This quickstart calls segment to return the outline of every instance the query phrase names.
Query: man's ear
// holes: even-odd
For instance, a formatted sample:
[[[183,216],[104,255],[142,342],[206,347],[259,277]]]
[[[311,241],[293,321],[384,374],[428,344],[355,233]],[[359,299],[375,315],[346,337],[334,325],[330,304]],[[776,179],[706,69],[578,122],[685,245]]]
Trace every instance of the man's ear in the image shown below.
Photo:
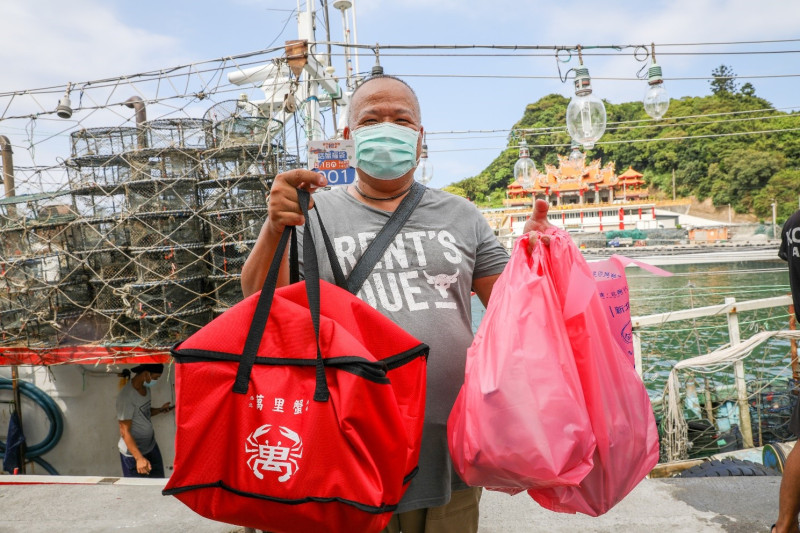
[[[424,136],[424,127],[420,125],[419,133],[417,151],[417,159],[419,160],[421,156]]]

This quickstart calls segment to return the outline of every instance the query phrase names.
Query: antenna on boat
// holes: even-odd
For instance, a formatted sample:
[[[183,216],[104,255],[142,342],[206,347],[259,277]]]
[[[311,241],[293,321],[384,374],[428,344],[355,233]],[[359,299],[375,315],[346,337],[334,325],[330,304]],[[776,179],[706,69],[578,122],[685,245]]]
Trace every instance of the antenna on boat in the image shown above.
[[[350,32],[349,23],[346,12],[348,9],[352,8],[352,0],[335,0],[333,3],[333,7],[341,12],[342,18],[343,32],[345,47],[345,58],[346,66],[345,70],[346,84],[349,89],[353,89],[353,70],[350,47]]]
[[[270,64],[238,70],[228,74],[228,80],[235,85],[257,84],[264,93],[266,100],[250,102],[258,106],[263,114],[281,124],[286,124],[294,115],[294,111],[301,112],[305,125],[305,136],[307,140],[318,140],[324,137],[321,108],[335,105],[346,106],[349,100],[348,95],[343,93],[337,79],[333,74],[334,70],[323,55],[318,56],[315,51],[314,18],[313,3],[307,3],[306,10],[298,12],[298,39],[285,42],[285,57],[274,59]],[[345,26],[345,33],[349,31],[344,11],[352,5],[352,0],[337,0],[333,2],[334,8],[342,10]],[[349,84],[352,69],[346,69]],[[297,107],[285,104],[295,102]]]

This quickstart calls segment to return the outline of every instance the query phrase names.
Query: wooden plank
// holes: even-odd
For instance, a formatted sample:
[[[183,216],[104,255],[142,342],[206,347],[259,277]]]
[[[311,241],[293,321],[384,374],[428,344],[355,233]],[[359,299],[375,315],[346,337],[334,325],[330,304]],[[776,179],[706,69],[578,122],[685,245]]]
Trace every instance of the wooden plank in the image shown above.
[[[688,460],[657,464],[651,471],[649,475],[650,478],[664,478],[671,477],[685,470],[703,463],[706,459],[695,459],[693,460]]]

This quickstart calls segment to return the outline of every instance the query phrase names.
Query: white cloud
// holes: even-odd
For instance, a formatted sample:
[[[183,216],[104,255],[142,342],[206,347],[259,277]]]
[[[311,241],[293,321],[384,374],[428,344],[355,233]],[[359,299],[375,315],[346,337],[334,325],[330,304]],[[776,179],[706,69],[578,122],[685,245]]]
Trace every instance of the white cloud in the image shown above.
[[[106,3],[96,0],[82,0],[78,5],[51,0],[4,0],[3,15],[0,19],[0,32],[4,44],[0,49],[0,62],[3,66],[4,75],[0,80],[0,90],[16,90],[64,84],[70,81],[82,81],[133,73],[174,64],[180,55],[177,40],[169,36],[161,35],[127,24]]]

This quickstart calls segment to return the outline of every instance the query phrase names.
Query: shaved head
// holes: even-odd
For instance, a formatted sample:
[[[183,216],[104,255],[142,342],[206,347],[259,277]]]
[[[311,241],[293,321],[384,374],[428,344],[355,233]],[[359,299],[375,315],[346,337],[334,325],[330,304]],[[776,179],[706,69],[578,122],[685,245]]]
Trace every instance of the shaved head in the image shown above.
[[[400,78],[389,75],[376,75],[368,78],[358,86],[353,93],[348,108],[348,126],[352,129],[357,125],[353,123],[353,119],[356,114],[358,108],[364,99],[369,100],[372,95],[378,90],[383,90],[398,91],[398,96],[410,98],[415,112],[418,124],[421,123],[421,111],[419,101],[415,92],[411,86]],[[367,90],[363,90],[366,86]]]

